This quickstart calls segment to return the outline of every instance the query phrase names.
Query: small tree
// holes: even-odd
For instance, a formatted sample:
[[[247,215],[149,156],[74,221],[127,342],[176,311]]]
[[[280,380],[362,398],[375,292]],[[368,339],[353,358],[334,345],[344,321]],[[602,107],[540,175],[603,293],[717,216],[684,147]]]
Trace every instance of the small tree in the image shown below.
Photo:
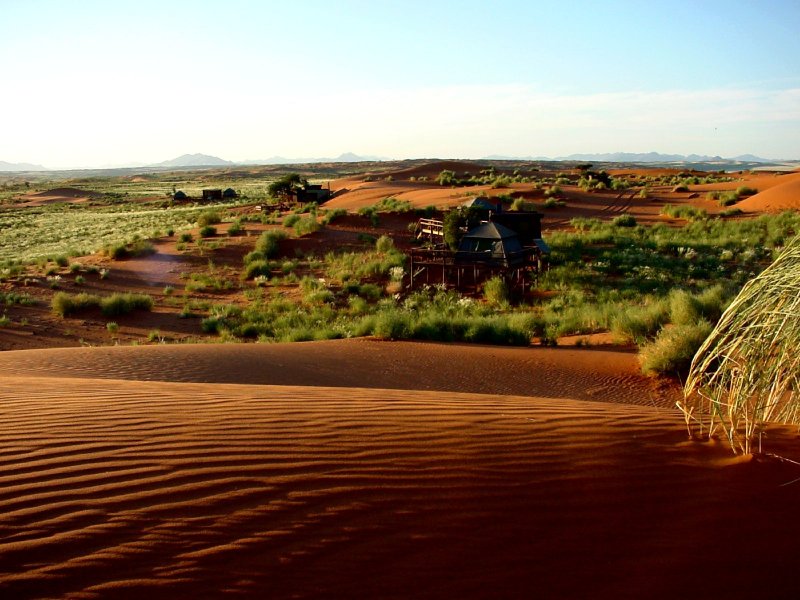
[[[296,173],[289,173],[275,181],[268,186],[268,191],[271,196],[287,200],[292,197],[296,191],[309,185],[307,179],[302,178],[300,174]]]
[[[437,177],[436,180],[437,183],[442,186],[447,186],[454,185],[456,181],[456,175],[454,171],[450,170],[442,170]]]
[[[458,247],[463,234],[464,229],[468,230],[478,225],[480,222],[483,212],[480,208],[474,207],[459,207],[446,213],[443,220],[444,240],[448,247],[452,250],[456,250]]]

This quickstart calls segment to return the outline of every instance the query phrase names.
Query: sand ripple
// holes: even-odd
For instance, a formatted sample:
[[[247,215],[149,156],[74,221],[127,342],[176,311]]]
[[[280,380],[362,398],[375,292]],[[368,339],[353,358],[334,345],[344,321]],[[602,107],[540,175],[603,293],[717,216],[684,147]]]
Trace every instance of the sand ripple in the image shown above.
[[[679,387],[660,386],[657,381],[641,375],[635,355],[628,352],[596,349],[542,348],[508,348],[484,346],[406,342],[400,343],[356,339],[293,344],[182,345],[134,347],[68,348],[0,352],[0,375],[22,375],[192,382],[357,387],[427,390],[566,398],[656,406],[673,407],[680,393]]]
[[[794,547],[800,530],[794,518],[800,487],[777,487],[795,472],[781,465],[756,469],[752,462],[724,466],[725,448],[686,443],[680,420],[673,412],[633,406],[539,398],[412,391],[40,378],[5,376],[0,387],[0,597],[133,598],[268,597],[577,597],[701,595],[721,590],[757,591],[763,579],[793,564],[795,553],[773,550]],[[742,552],[717,552],[721,544],[734,544]],[[755,510],[767,497],[770,511]]]

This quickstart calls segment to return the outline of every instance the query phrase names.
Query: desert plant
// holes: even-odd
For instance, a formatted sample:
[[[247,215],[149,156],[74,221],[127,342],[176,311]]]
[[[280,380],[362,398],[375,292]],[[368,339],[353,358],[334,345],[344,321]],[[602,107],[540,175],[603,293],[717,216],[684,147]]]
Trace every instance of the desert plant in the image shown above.
[[[51,304],[52,310],[57,316],[65,317],[80,311],[100,306],[101,298],[98,296],[85,293],[75,294],[70,294],[63,292],[59,292],[54,295]]]
[[[456,184],[456,173],[451,170],[442,170],[436,178],[436,183],[442,186],[448,186]]]
[[[297,220],[293,225],[296,235],[301,236],[318,231],[321,227],[314,214],[310,214]]]
[[[114,316],[126,314],[136,310],[150,311],[153,305],[153,301],[151,297],[145,294],[127,293],[116,293],[102,298],[100,302],[100,307],[104,315],[109,316]]]
[[[664,327],[658,334],[653,342],[648,343],[641,347],[639,357],[642,366],[642,370],[646,373],[673,374],[684,374],[688,369],[694,355],[712,330],[712,326],[706,321],[702,320],[695,323]]]
[[[507,304],[510,296],[508,286],[505,280],[501,277],[493,277],[485,282],[483,286],[483,295],[488,304],[495,306],[502,306]]]
[[[271,230],[263,233],[257,241],[255,250],[261,253],[266,258],[272,258],[278,251],[280,241],[286,238],[286,234],[284,232],[277,230]]]
[[[629,214],[624,214],[616,217],[612,220],[612,225],[619,227],[634,227],[636,224],[636,220],[634,216]]]
[[[210,225],[206,225],[201,228],[198,233],[201,238],[206,238],[215,236],[217,233],[217,229]]]
[[[240,235],[244,232],[244,228],[242,225],[241,219],[235,219],[229,226],[227,232],[227,236],[235,236]]]
[[[751,453],[756,439],[769,421],[800,426],[800,355],[797,351],[800,337],[800,238],[795,238],[766,270],[747,283],[725,312],[720,321],[695,355],[685,388],[685,399],[679,405],[685,416],[688,428],[698,427],[701,434],[713,435],[717,429],[722,429],[734,452]]]

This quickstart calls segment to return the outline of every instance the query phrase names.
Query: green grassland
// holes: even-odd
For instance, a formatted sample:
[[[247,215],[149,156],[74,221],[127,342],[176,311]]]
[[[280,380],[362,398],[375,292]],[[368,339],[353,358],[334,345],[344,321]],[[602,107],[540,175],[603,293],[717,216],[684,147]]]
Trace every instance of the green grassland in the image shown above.
[[[292,240],[313,232],[324,237],[328,226],[343,213],[307,205],[285,213],[265,212],[235,219],[236,228],[247,228],[250,217],[275,227],[254,240],[238,271],[221,273],[213,268],[215,247],[182,231],[233,219],[230,209],[267,200],[267,187],[279,174],[255,169],[246,176],[223,170],[155,174],[151,177],[91,177],[31,182],[4,181],[5,204],[0,207],[0,259],[6,272],[14,265],[54,260],[48,269],[65,271],[68,263],[63,257],[83,255],[126,242],[162,237],[168,231],[175,232],[181,252],[206,256],[210,269],[187,274],[185,288],[155,300],[180,312],[176,317],[196,316],[198,335],[225,340],[293,341],[370,335],[387,339],[415,339],[525,345],[533,340],[555,345],[562,336],[610,332],[619,343],[638,345],[645,370],[666,373],[684,372],[694,350],[744,283],[759,273],[800,229],[800,217],[794,213],[745,219],[708,216],[698,211],[685,226],[640,226],[632,219],[599,220],[575,219],[570,230],[548,234],[546,240],[552,249],[549,269],[532,282],[534,292],[516,296],[501,280],[490,280],[480,291],[466,295],[439,285],[411,291],[406,287],[408,259],[389,236],[360,234],[361,247],[285,254]],[[24,207],[14,206],[21,189],[72,187],[99,192],[103,197],[85,203]],[[241,196],[234,201],[209,205],[173,203],[167,196],[176,188],[196,196],[203,187],[234,187]],[[411,213],[411,207],[390,198],[360,211],[363,228],[377,227],[383,212]],[[61,294],[58,306],[82,306],[87,302]],[[552,185],[567,185],[565,175],[551,174]],[[662,185],[686,181],[684,177],[656,182]],[[531,174],[502,175],[514,180]],[[103,301],[92,296],[89,306]],[[638,185],[657,183],[643,179]]]

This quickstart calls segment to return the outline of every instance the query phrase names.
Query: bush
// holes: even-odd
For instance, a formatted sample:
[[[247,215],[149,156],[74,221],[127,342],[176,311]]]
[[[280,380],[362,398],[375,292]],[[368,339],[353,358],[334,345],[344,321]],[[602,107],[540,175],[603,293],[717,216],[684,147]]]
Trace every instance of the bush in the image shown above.
[[[510,296],[508,286],[505,280],[500,277],[493,277],[485,282],[483,286],[483,294],[486,301],[493,306],[501,306],[507,304]]]
[[[201,213],[197,220],[198,227],[204,227],[221,223],[222,220],[220,214],[215,210],[206,210]]]
[[[73,295],[63,292],[59,292],[54,295],[51,305],[53,311],[57,316],[65,317],[76,312],[100,306],[101,301],[99,296],[83,293]]]
[[[134,240],[133,242],[127,243],[122,243],[110,244],[103,249],[104,254],[116,260],[133,257],[141,256],[155,253],[155,248],[151,242],[147,240]]]
[[[561,207],[565,206],[566,203],[562,200],[554,198],[548,198],[544,203],[544,207],[550,209]]]
[[[451,170],[442,170],[436,178],[436,183],[442,186],[449,186],[454,185],[457,181],[455,172]]]
[[[328,211],[324,216],[322,222],[323,225],[327,225],[335,220],[347,215],[347,210],[342,208],[338,208]]]
[[[680,218],[692,221],[699,220],[707,218],[707,214],[705,210],[689,205],[675,206],[667,204],[661,210],[661,214],[674,218]]]
[[[227,232],[227,236],[234,236],[241,235],[244,231],[241,220],[236,218],[229,226]]]
[[[383,253],[387,253],[394,250],[394,243],[392,238],[386,235],[381,235],[377,240],[375,245],[378,252]]]
[[[216,236],[217,232],[216,228],[210,225],[202,227],[199,231],[199,236],[202,238],[206,238]]]
[[[271,277],[271,267],[267,260],[254,260],[247,263],[244,273],[244,279],[252,279],[258,276]]]
[[[145,294],[123,293],[116,293],[101,299],[100,306],[103,314],[107,316],[114,316],[127,314],[135,310],[151,311],[153,305],[153,301],[151,297]]]
[[[758,193],[757,189],[746,186],[741,186],[736,189],[736,193],[739,197],[744,196],[749,196]]]
[[[612,225],[619,227],[634,227],[636,224],[636,220],[634,216],[629,214],[624,214],[616,217],[612,220]]]
[[[283,226],[287,228],[293,227],[301,218],[299,214],[291,214],[286,216],[283,220]]]
[[[316,217],[313,213],[308,216],[301,218],[294,223],[294,229],[296,234],[300,236],[315,232],[319,230],[321,226],[317,221]]]
[[[186,232],[181,234],[178,239],[179,244],[180,243],[189,243],[193,241],[193,237],[191,233]]]
[[[264,258],[272,258],[277,253],[280,241],[286,238],[286,234],[284,232],[277,230],[271,230],[263,233],[257,241],[255,250],[263,255]]]
[[[663,328],[654,341],[643,346],[640,351],[639,357],[643,372],[647,373],[668,374],[685,374],[688,370],[692,359],[699,348],[712,331],[712,326],[706,321],[699,321],[693,324],[676,325]]]

